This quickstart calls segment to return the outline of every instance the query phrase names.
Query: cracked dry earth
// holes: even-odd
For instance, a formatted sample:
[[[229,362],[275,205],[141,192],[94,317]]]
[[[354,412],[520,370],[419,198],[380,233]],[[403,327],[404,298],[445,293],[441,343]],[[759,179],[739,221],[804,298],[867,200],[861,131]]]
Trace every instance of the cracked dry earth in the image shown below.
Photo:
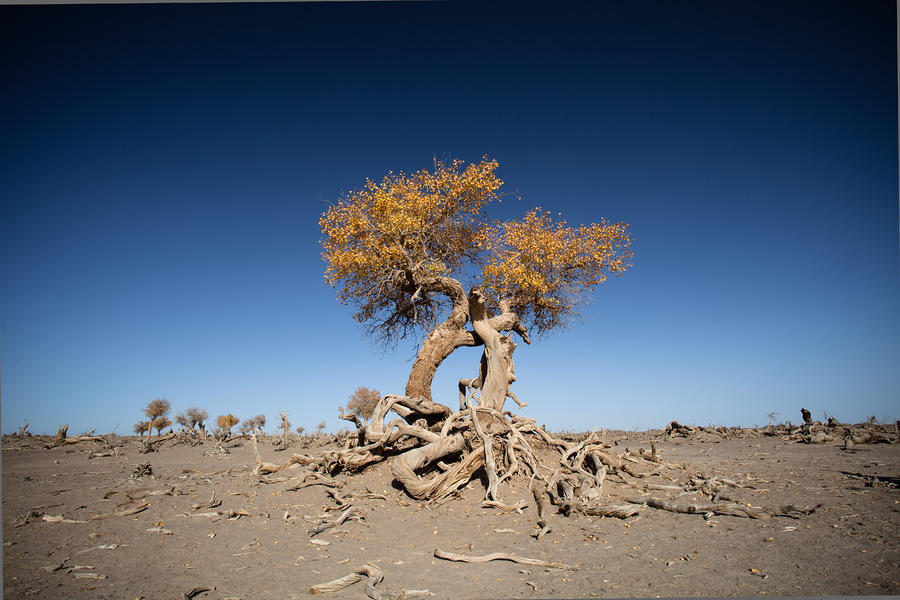
[[[380,463],[357,475],[337,475],[344,497],[355,493],[353,517],[311,538],[310,529],[341,514],[326,488],[318,485],[287,492],[285,484],[258,484],[252,474],[255,458],[247,440],[233,444],[228,455],[214,452],[214,445],[164,445],[157,453],[139,454],[137,440],[126,437],[116,456],[90,457],[95,444],[87,442],[46,450],[37,438],[4,438],[2,461],[3,591],[4,598],[117,598],[284,599],[309,597],[309,587],[347,575],[369,562],[385,574],[377,588],[389,592],[426,589],[437,598],[528,598],[895,594],[900,593],[900,491],[895,486],[900,444],[859,445],[844,451],[839,443],[804,445],[773,437],[743,436],[730,439],[668,439],[659,432],[604,432],[600,438],[617,443],[616,450],[648,448],[652,439],[664,461],[687,465],[686,472],[671,474],[679,483],[693,473],[726,478],[750,487],[736,489],[742,501],[755,506],[820,505],[813,513],[797,519],[778,517],[762,520],[728,516],[677,514],[647,507],[628,519],[548,516],[552,532],[535,540],[537,513],[526,482],[501,485],[500,496],[508,506],[524,499],[529,505],[520,513],[482,507],[483,484],[473,480],[458,498],[434,507],[412,500],[392,486],[388,463]],[[435,549],[472,556],[501,552],[576,567],[577,571],[507,562],[465,563],[436,559]],[[259,447],[264,461],[283,462],[291,452],[316,453],[296,448],[278,454],[264,441]],[[324,596],[353,599],[367,598],[364,582]],[[638,490],[606,481],[603,492],[633,496]],[[152,474],[135,475],[143,463],[151,464]]]

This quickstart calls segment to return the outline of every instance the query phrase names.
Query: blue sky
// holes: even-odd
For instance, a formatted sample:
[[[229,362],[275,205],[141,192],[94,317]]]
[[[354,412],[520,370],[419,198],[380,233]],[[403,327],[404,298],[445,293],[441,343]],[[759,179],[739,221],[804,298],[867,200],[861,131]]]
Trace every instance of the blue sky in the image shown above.
[[[702,425],[765,425],[769,413],[798,422],[801,407],[847,421],[900,418],[900,295],[898,225],[896,8],[894,2],[617,2],[490,5],[463,2],[0,7],[0,121],[0,329],[3,433],[29,420],[33,431],[130,431],[147,402],[165,395],[177,411],[193,405],[243,418],[264,412],[272,428],[282,407],[295,425],[341,427],[336,410],[359,385],[402,394],[417,339],[384,353],[370,342],[324,282],[316,222],[329,203],[385,172],[429,167],[436,159],[496,157],[510,198],[489,211],[493,217],[518,217],[534,205],[563,214],[573,224],[618,219],[632,224],[634,268],[598,288],[579,321],[516,351],[516,394],[530,405],[522,412],[555,429],[662,427],[671,419]],[[436,400],[455,403],[457,378],[474,376],[480,351],[462,348],[440,368],[433,389]]]

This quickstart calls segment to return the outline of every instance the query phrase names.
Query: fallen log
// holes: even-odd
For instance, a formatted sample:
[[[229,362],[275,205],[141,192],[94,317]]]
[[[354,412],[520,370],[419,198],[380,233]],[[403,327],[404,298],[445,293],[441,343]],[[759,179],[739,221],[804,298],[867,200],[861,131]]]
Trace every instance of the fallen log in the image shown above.
[[[627,502],[634,504],[640,504],[671,512],[687,514],[708,514],[733,516],[757,519],[767,519],[778,516],[797,518],[802,515],[810,514],[821,505],[803,508],[792,505],[786,505],[781,507],[766,509],[761,507],[753,508],[747,505],[736,503],[679,504],[670,500],[649,497],[645,498],[623,498]]]

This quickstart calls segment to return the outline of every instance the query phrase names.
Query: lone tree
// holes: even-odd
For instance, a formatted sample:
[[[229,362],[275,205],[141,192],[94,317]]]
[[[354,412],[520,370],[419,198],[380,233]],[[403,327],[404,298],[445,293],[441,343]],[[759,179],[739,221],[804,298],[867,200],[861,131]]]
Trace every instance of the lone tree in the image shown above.
[[[436,163],[433,171],[423,170],[410,175],[389,173],[380,183],[370,181],[329,208],[320,220],[327,282],[338,289],[338,300],[357,309],[355,317],[375,339],[390,345],[420,330],[428,332],[420,347],[406,385],[406,399],[398,402],[412,412],[405,418],[411,423],[424,416],[431,423],[450,414],[449,408],[432,402],[431,384],[438,366],[455,350],[466,345],[486,347],[476,383],[481,390],[479,406],[501,410],[514,375],[512,355],[516,346],[506,332],[516,332],[526,343],[530,343],[529,331],[546,332],[565,324],[580,300],[611,274],[620,275],[630,266],[631,252],[628,224],[604,222],[573,228],[536,208],[517,221],[490,222],[482,211],[491,201],[500,200],[501,181],[496,175],[497,161],[485,159],[469,166],[455,159],[450,165]]]
[[[624,274],[632,257],[628,224],[608,222],[572,227],[535,207],[518,220],[499,222],[489,220],[483,212],[488,203],[501,200],[502,181],[496,176],[498,162],[486,158],[468,165],[458,160],[411,174],[390,173],[380,182],[369,181],[330,207],[320,219],[326,283],[338,289],[338,301],[356,307],[355,319],[376,339],[389,346],[420,331],[426,333],[408,377],[404,396],[387,396],[376,403],[370,422],[360,429],[358,453],[346,452],[338,462],[355,469],[385,457],[399,438],[417,438],[421,446],[401,454],[393,461],[393,473],[413,497],[431,497],[445,493],[452,487],[450,480],[467,478],[483,465],[496,480],[492,446],[479,424],[479,417],[497,420],[491,432],[503,427],[503,409],[507,396],[524,406],[508,389],[515,378],[512,331],[530,345],[530,331],[547,332],[567,323],[579,303],[610,275]],[[433,400],[431,386],[437,368],[456,348],[483,346],[476,377],[459,380],[459,414]],[[482,461],[463,460],[465,473],[453,469],[424,483],[419,474],[444,456],[460,454],[477,434],[483,444]],[[383,423],[388,410],[397,413],[407,424]],[[489,497],[496,496],[496,482],[492,482]]]
[[[157,428],[157,420],[166,417],[171,407],[170,402],[164,398],[158,398],[148,403],[148,404],[143,411],[146,416],[149,417],[148,429],[148,433],[152,433],[151,428],[155,428],[161,431],[161,427]],[[162,427],[168,426],[171,422],[166,422]]]
[[[409,175],[389,173],[380,183],[370,181],[329,208],[320,221],[327,282],[338,289],[338,300],[356,308],[356,319],[375,337],[389,344],[419,331],[425,334],[407,381],[405,395],[387,395],[378,400],[365,426],[355,414],[340,416],[357,424],[357,436],[340,449],[325,449],[317,456],[294,455],[281,466],[263,462],[255,445],[259,482],[283,481],[265,476],[295,466],[325,474],[355,471],[389,458],[393,477],[411,497],[439,501],[455,494],[479,473],[486,482],[485,502],[506,511],[522,509],[526,503],[502,504],[500,484],[515,482],[530,485],[538,511],[539,538],[550,529],[545,517],[545,495],[562,513],[627,518],[645,507],[698,514],[725,514],[758,518],[811,512],[791,506],[763,510],[735,501],[681,504],[677,498],[628,497],[626,505],[612,505],[602,491],[608,473],[632,489],[650,490],[637,482],[664,469],[682,472],[683,467],[662,461],[652,443],[650,451],[616,453],[593,432],[579,442],[567,442],[548,433],[533,420],[503,409],[508,396],[522,406],[508,388],[515,381],[513,333],[530,344],[530,331],[547,332],[568,322],[579,302],[610,275],[622,275],[632,260],[628,224],[608,222],[572,227],[535,208],[516,221],[492,222],[482,212],[487,203],[500,199],[501,182],[496,176],[497,162],[486,158],[470,166],[458,161]],[[459,410],[433,401],[430,387],[437,367],[454,351],[464,346],[483,348],[476,377],[459,379]],[[678,490],[716,498],[725,485],[714,478],[692,475]],[[546,452],[556,454],[547,465]]]

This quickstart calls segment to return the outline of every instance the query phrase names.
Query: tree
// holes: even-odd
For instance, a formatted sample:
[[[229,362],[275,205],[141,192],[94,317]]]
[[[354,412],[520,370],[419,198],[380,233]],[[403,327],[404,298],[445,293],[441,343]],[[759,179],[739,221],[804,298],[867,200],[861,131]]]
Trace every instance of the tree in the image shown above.
[[[171,406],[169,401],[164,398],[158,398],[148,403],[143,412],[149,418],[148,427],[148,433],[152,433],[151,428],[156,427],[154,423],[158,419],[165,416],[169,411]],[[171,424],[170,422],[163,426]]]
[[[264,415],[260,414],[248,419],[244,420],[240,429],[241,433],[248,434],[252,433],[255,431],[261,434],[266,422],[266,419]]]
[[[262,431],[265,426],[266,422],[266,417],[262,414],[258,414],[253,419],[254,425],[259,434],[262,434]]]
[[[233,427],[239,423],[239,419],[230,413],[226,415],[221,415],[217,417],[217,425],[221,432],[225,435],[230,435],[232,426]]]
[[[320,436],[322,435],[324,431],[327,426],[325,421],[321,421],[316,427],[317,431],[317,435]]]
[[[346,409],[350,415],[354,415],[362,418],[364,423],[367,423],[369,419],[372,415],[377,404],[381,398],[380,392],[376,390],[363,387],[358,387],[354,394],[350,396]]]
[[[621,276],[631,264],[629,224],[608,222],[572,227],[535,207],[520,219],[502,222],[490,221],[483,211],[489,203],[501,200],[502,181],[496,176],[498,162],[486,158],[468,165],[458,160],[411,174],[389,173],[379,182],[370,181],[329,207],[320,220],[326,283],[337,289],[338,301],[356,308],[355,318],[371,337],[387,345],[421,332],[425,334],[408,377],[404,396],[388,395],[377,401],[367,425],[358,424],[357,446],[338,453],[329,464],[356,470],[393,454],[391,472],[411,496],[419,498],[446,497],[483,467],[489,482],[486,497],[496,501],[498,482],[519,472],[540,473],[535,457],[523,435],[528,431],[565,449],[566,445],[529,420],[502,413],[507,396],[523,406],[509,389],[515,380],[513,332],[530,345],[530,331],[549,332],[570,322],[578,304],[611,275]],[[477,377],[459,379],[459,413],[433,400],[431,386],[437,368],[453,352],[462,347],[482,347]],[[424,479],[444,457],[456,457],[456,466],[441,465],[441,473]],[[388,411],[396,412],[407,424],[385,423]],[[496,470],[505,460],[509,470],[500,479]]]
[[[152,420],[151,424],[152,428],[157,429],[157,434],[160,435],[163,428],[169,427],[172,423],[170,419],[164,416],[160,416]]]
[[[279,415],[281,419],[282,439],[282,444],[286,446],[288,445],[290,438],[290,430],[291,424],[287,417],[286,409],[285,411],[283,408]]]
[[[133,425],[133,429],[134,433],[139,434],[141,437],[150,430],[150,421],[139,421]]]
[[[514,332],[530,344],[529,330],[550,331],[567,323],[577,304],[610,274],[621,275],[630,265],[631,254],[628,224],[606,222],[576,227],[552,220],[550,213],[534,209],[515,221],[492,222],[482,213],[486,205],[500,198],[501,181],[495,174],[498,162],[484,158],[474,165],[455,160],[449,165],[436,163],[433,171],[423,170],[410,175],[389,173],[379,184],[369,180],[361,190],[354,191],[329,208],[320,220],[326,283],[338,289],[338,300],[357,309],[355,317],[371,336],[389,345],[422,329],[427,333],[409,375],[402,405],[413,411],[409,419],[448,415],[450,410],[432,402],[431,383],[438,366],[455,350],[464,346],[484,346],[486,350],[476,383],[481,386],[479,405],[501,410],[514,375],[512,354],[516,346],[506,333]]]
[[[192,427],[195,427],[202,432],[205,427],[204,423],[208,417],[207,411],[196,407],[190,407],[184,412]]]
[[[183,412],[176,415],[175,423],[180,426],[184,429],[191,429],[193,425],[192,424],[189,418],[185,412]]]
[[[298,426],[295,430],[299,435],[303,435],[305,431],[305,427],[301,426]]]

